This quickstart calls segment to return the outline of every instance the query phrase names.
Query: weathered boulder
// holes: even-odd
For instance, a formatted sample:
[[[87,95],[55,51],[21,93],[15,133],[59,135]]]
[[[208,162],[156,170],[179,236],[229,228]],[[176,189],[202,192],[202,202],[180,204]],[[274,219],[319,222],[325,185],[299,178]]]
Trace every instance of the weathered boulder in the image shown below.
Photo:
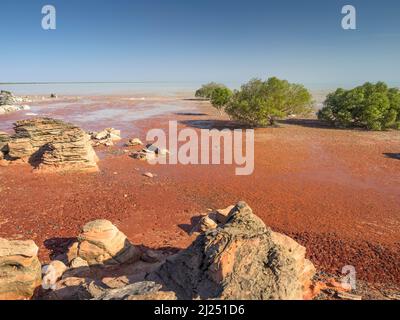
[[[147,279],[162,283],[164,287],[175,292],[179,299],[249,299],[253,300],[288,299],[303,299],[308,291],[308,286],[315,271],[314,267],[305,257],[305,249],[290,238],[273,233],[252,211],[250,207],[244,202],[240,202],[231,210],[226,224],[218,228],[199,235],[190,247],[171,257],[156,271],[148,276]]]
[[[98,159],[91,145],[89,136],[82,130],[76,126],[62,121],[48,118],[35,118],[27,120],[17,121],[14,127],[15,133],[8,142],[8,156],[12,159],[22,159],[37,163],[39,168],[45,169],[64,170],[76,169],[79,170],[98,170],[96,162]]]
[[[141,252],[139,249],[132,245],[123,233],[109,221],[105,220],[96,220],[86,224],[83,228],[81,233],[78,237],[78,242],[76,242],[71,246],[67,255],[71,265],[78,257],[87,262],[88,265],[132,263],[136,261],[140,260]]]
[[[37,256],[38,248],[33,241],[13,241],[0,238],[0,300],[30,299],[33,295],[35,290],[41,283],[41,265]]]

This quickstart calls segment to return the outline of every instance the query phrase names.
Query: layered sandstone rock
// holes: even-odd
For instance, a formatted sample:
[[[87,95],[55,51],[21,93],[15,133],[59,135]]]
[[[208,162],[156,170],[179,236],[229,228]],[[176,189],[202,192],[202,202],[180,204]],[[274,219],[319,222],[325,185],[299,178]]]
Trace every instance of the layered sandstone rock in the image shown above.
[[[41,266],[37,256],[38,248],[33,241],[11,241],[0,238],[0,300],[28,299],[32,297],[36,288],[41,285]]]
[[[72,263],[77,257],[87,262],[88,265],[111,264],[117,264],[132,263],[137,261],[140,259],[141,253],[139,249],[132,245],[123,233],[109,221],[105,220],[96,220],[86,224],[83,228],[81,233],[78,237],[78,242],[74,243],[69,250],[68,255],[69,262]]]
[[[12,159],[23,159],[34,163],[38,163],[40,168],[47,169],[63,170],[76,169],[78,170],[83,169],[97,170],[97,166],[96,162],[98,159],[90,143],[90,137],[82,130],[76,126],[62,121],[48,118],[33,118],[35,119],[24,120],[16,122],[14,129],[15,133],[8,142],[8,157]]]
[[[195,298],[208,299],[259,299],[263,300],[278,299],[303,299],[308,292],[310,281],[314,274],[315,270],[312,264],[305,257],[305,249],[293,240],[285,236],[274,233],[254,214],[249,206],[243,202],[239,202],[229,213],[226,224],[200,235],[189,248],[168,259],[158,270],[150,275],[147,279],[161,282],[167,289],[176,292],[179,299],[191,299]]]

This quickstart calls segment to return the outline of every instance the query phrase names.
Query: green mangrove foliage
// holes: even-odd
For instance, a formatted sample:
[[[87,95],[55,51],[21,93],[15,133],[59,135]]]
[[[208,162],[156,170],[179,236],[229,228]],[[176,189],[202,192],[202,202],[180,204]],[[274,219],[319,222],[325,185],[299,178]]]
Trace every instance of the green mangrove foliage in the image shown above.
[[[233,119],[252,126],[262,126],[273,125],[278,118],[282,118],[291,115],[309,114],[312,109],[312,96],[306,88],[299,84],[292,84],[285,80],[281,80],[275,77],[272,77],[265,81],[258,79],[254,79],[241,86],[240,90],[235,91],[225,108],[225,112]]]
[[[338,89],[334,92],[328,95],[323,107],[318,113],[318,119],[329,122],[333,126],[346,128],[347,127],[355,127],[364,128],[370,130],[383,130],[391,128],[400,129],[400,90],[396,88],[389,88],[384,82],[378,82],[374,84],[368,82],[363,85],[350,90]]]
[[[226,86],[225,85],[214,82],[210,82],[210,83],[202,85],[202,87],[196,91],[195,96],[199,98],[211,99],[213,94],[214,90],[221,88],[226,88]]]

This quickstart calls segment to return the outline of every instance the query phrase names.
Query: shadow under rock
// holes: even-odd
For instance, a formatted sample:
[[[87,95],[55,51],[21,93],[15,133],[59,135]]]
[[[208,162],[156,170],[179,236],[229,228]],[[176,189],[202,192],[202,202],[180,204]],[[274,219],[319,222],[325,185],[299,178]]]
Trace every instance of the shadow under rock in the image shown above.
[[[400,153],[383,153],[383,155],[387,158],[395,159],[400,160]]]
[[[53,237],[55,238],[51,238],[44,241],[44,245],[49,251],[50,249],[50,259],[53,260],[59,260],[65,262],[66,262],[67,258],[67,253],[69,248],[73,243],[77,241],[76,237],[65,238]]]

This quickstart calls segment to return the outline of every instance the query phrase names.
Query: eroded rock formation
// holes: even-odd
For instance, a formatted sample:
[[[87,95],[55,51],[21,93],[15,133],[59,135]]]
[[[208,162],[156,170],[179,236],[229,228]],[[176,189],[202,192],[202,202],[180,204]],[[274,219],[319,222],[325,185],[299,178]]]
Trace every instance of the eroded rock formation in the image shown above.
[[[76,126],[62,121],[49,118],[35,118],[27,120],[17,121],[14,126],[15,134],[11,136],[7,144],[7,151],[5,154],[10,160],[19,159],[31,162],[39,168],[57,170],[98,170],[96,162],[98,159],[90,143],[90,137],[82,130]]]
[[[0,300],[24,299],[28,299],[32,297],[36,288],[41,285],[41,265],[37,256],[38,248],[33,241],[11,241],[0,238]]]
[[[86,224],[83,228],[81,233],[78,237],[78,242],[74,243],[69,250],[68,255],[68,261],[73,264],[75,259],[79,259],[86,261],[87,265],[110,264],[114,264],[134,263],[140,259],[141,253],[139,249],[132,245],[123,233],[109,221],[105,220],[96,220]]]
[[[253,300],[288,299],[303,299],[308,290],[311,279],[315,272],[314,266],[305,257],[305,249],[293,240],[283,235],[274,234],[252,211],[250,207],[244,202],[239,202],[230,212],[226,224],[200,235],[189,248],[168,259],[159,270],[149,276],[148,279],[160,282],[167,288],[175,292],[180,299],[249,299]]]

